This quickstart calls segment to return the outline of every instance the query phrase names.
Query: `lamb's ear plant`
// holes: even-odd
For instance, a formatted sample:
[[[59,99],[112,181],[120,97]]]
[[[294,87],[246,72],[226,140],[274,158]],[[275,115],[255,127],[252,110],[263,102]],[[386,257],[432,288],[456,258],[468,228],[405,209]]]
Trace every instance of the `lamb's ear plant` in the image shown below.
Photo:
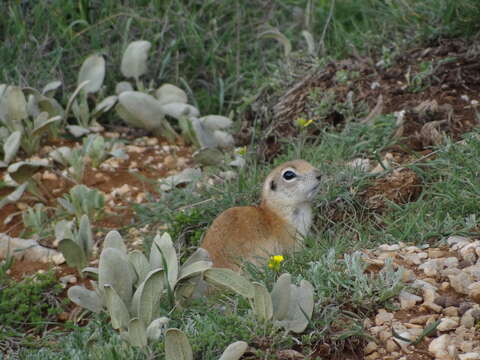
[[[251,283],[241,275],[229,269],[221,269],[213,268],[206,271],[204,275],[206,281],[214,285],[226,288],[235,292],[245,297],[249,300],[255,316],[260,321],[273,321],[274,325],[296,333],[301,333],[306,329],[313,313],[314,299],[314,290],[312,285],[306,280],[301,280],[299,287],[291,283],[291,275],[287,273],[280,276],[274,286],[270,294],[265,286],[259,283]]]
[[[178,329],[174,328],[171,328],[165,331],[165,360],[194,360],[193,353],[191,346],[185,333]],[[237,341],[228,346],[218,360],[239,360],[248,348],[248,344],[243,341]]]
[[[111,318],[112,327],[119,330],[122,338],[128,341],[131,345],[143,348],[148,348],[148,343],[159,339],[162,334],[168,320],[165,315],[176,305],[175,296],[181,293],[182,298],[188,296],[188,289],[195,286],[187,282],[202,274],[205,270],[211,267],[211,262],[203,259],[208,255],[205,251],[199,250],[192,255],[181,267],[178,263],[178,257],[168,234],[156,235],[151,249],[149,258],[137,250],[128,252],[122,237],[118,232],[112,231],[107,234],[100,257],[98,270],[90,268],[84,269],[85,272],[98,273],[98,282],[92,282],[96,290],[92,291],[80,286],[71,287],[68,291],[69,298],[75,303],[91,311],[98,312],[105,310]]]
[[[105,60],[101,55],[95,54],[88,57],[83,63],[78,75],[78,84],[76,89],[70,97],[65,112],[64,118],[66,119],[71,110],[77,122],[77,125],[69,125],[66,127],[71,134],[76,137],[80,137],[93,131],[97,131],[101,129],[97,121],[100,116],[110,110],[115,104],[118,98],[115,95],[107,97],[101,101],[97,101],[95,94],[99,93],[100,89],[102,88],[106,70]],[[95,102],[95,107],[90,109],[89,100]]]
[[[60,206],[60,213],[65,212],[70,216],[74,216],[78,220],[85,215],[94,220],[98,219],[102,214],[104,210],[105,196],[98,190],[89,188],[84,185],[76,185],[62,198],[58,198],[57,200]]]
[[[8,86],[3,89],[0,99],[0,122],[9,132],[7,138],[4,130],[2,135],[5,139],[4,143],[10,138],[9,145],[10,149],[9,154],[11,160],[16,153],[15,148],[18,152],[18,146],[30,156],[40,149],[41,141],[45,134],[53,124],[61,120],[61,116],[51,116],[48,112],[35,110],[29,105],[25,96],[21,88],[16,86]],[[17,146],[18,138],[18,134],[11,138],[10,135],[18,132],[20,132],[20,142]],[[4,160],[4,163],[9,163]]]
[[[66,261],[69,266],[76,268],[80,275],[82,275],[81,270],[86,267],[91,256],[94,244],[93,240],[93,236],[90,223],[88,216],[84,215],[80,218],[78,228],[75,221],[60,220],[55,226],[55,237],[58,242],[59,240],[58,247],[64,256]]]
[[[41,203],[37,203],[32,207],[30,207],[22,213],[22,220],[25,227],[29,232],[36,235],[41,239],[45,237],[49,230],[49,217],[45,205]]]
[[[124,159],[129,157],[128,156],[121,145],[121,144],[110,141],[105,141],[102,135],[96,134],[91,134],[83,139],[83,144],[82,151],[84,155],[89,157],[92,163],[92,168],[98,168],[104,160],[111,156]]]
[[[225,130],[231,127],[232,121],[227,117],[216,115],[201,117],[198,109],[188,103],[187,93],[173,84],[164,84],[154,90],[151,83],[147,89],[141,78],[147,71],[148,52],[151,47],[151,42],[140,40],[129,44],[122,57],[121,71],[125,78],[134,78],[136,90],[129,82],[122,82],[116,85],[116,92],[118,96],[118,104],[116,108],[117,113],[126,123],[136,127],[144,128],[171,140],[175,139],[178,135],[169,122],[168,117],[176,120],[181,131],[181,135],[186,141],[195,145],[200,148],[220,147],[229,148],[233,146],[233,137]]]

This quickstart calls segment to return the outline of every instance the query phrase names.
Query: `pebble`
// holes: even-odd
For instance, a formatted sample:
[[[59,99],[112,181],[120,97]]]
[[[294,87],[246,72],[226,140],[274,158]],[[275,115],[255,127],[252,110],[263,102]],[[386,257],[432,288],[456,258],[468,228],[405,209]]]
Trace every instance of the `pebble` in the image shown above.
[[[461,272],[457,275],[452,275],[448,276],[451,286],[458,292],[466,295],[469,293],[468,289],[469,285],[473,282],[473,280],[471,276],[464,272]]]
[[[443,360],[452,360],[448,352],[448,347],[450,344],[451,340],[449,334],[445,334],[433,340],[432,341],[429,346],[428,351],[434,355],[436,359]]]
[[[364,350],[364,354],[367,355],[373,352],[378,349],[378,346],[376,342],[372,341],[371,341],[365,346]]]
[[[386,323],[390,323],[392,320],[394,316],[393,314],[388,312],[384,309],[380,309],[378,312],[378,313],[375,318],[375,324],[378,326],[382,325]]]
[[[399,299],[401,304],[401,308],[405,310],[411,309],[411,308],[415,307],[416,303],[422,301],[421,297],[410,293],[406,291],[402,290],[399,295]]]
[[[469,352],[467,353],[458,355],[459,360],[480,360],[480,352]]]
[[[58,176],[54,173],[49,171],[45,171],[42,175],[42,178],[43,180],[56,181],[58,180]]]
[[[448,317],[441,319],[441,321],[437,328],[438,331],[442,331],[443,332],[452,330],[458,327],[459,325],[459,318],[457,317]]]

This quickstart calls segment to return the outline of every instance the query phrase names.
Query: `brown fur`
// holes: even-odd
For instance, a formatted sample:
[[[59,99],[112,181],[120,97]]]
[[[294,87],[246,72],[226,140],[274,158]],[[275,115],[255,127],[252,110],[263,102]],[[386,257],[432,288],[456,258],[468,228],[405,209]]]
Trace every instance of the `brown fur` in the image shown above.
[[[283,164],[272,171],[266,180],[263,189],[261,205],[255,206],[233,207],[220,214],[214,221],[208,230],[201,246],[208,251],[215,267],[222,267],[238,270],[241,263],[246,260],[256,264],[261,263],[263,259],[271,255],[282,254],[295,248],[298,239],[296,226],[289,213],[294,209],[296,194],[288,193],[287,200],[278,198],[276,194],[287,186],[295,188],[295,184],[282,185],[281,173],[287,168],[291,168],[306,176],[303,182],[312,183],[317,186],[319,175],[318,171],[305,161],[297,160]],[[275,190],[271,189],[271,181],[275,182]],[[308,202],[302,199],[301,204]]]

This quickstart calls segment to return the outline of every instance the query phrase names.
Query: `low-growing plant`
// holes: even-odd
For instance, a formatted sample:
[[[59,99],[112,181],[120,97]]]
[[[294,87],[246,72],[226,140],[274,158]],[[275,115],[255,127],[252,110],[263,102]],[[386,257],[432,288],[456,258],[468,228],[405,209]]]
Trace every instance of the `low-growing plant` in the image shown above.
[[[89,218],[84,214],[78,221],[78,228],[76,225],[76,221],[70,221],[62,220],[55,224],[55,237],[58,242],[58,248],[63,254],[68,265],[77,269],[78,273],[83,276],[81,270],[87,266],[93,250],[94,242]]]
[[[43,137],[53,124],[61,120],[61,116],[52,116],[46,111],[39,111],[28,104],[24,93],[20,87],[12,86],[0,85],[0,122],[8,131],[3,130],[0,134],[4,137],[3,144],[7,144],[8,148],[5,154],[7,157],[3,162],[8,166],[7,160],[12,160],[16,153],[15,149],[21,148],[27,155],[31,155],[39,150]]]
[[[176,252],[170,237],[167,233],[155,236],[148,259],[143,253],[137,250],[128,253],[122,237],[118,232],[112,231],[107,234],[101,254],[98,268],[88,268],[83,271],[98,273],[98,282],[93,282],[96,290],[92,291],[80,286],[74,286],[69,289],[68,296],[75,303],[94,312],[100,312],[105,308],[111,319],[112,328],[119,330],[122,337],[134,346],[146,347],[149,341],[159,340],[168,319],[164,316],[176,305],[180,306],[193,295],[197,285],[199,276],[206,270],[211,267],[211,262],[205,259],[209,256],[204,249],[199,249],[187,259],[183,265],[179,266]]]
[[[125,122],[131,125],[144,128],[172,140],[178,135],[167,119],[167,116],[177,120],[183,137],[189,142],[201,148],[218,147],[227,148],[233,146],[233,137],[225,131],[232,126],[232,121],[227,117],[216,115],[200,117],[200,113],[197,108],[187,103],[188,99],[187,95],[183,90],[172,84],[164,84],[155,90],[152,83],[147,89],[140,78],[147,72],[148,51],[151,47],[151,42],[140,40],[129,44],[122,57],[121,71],[125,78],[134,78],[137,91],[128,81],[117,84],[116,91],[118,95],[117,113]]]
[[[251,283],[242,276],[229,269],[221,269],[213,268],[205,271],[205,280],[211,283],[231,290],[247,298],[249,301],[255,316],[259,321],[266,322],[272,321],[275,326],[281,327],[288,331],[299,333],[303,332],[308,325],[313,312],[314,300],[313,296],[314,292],[313,286],[306,280],[302,280],[299,287],[291,283],[291,275],[287,273],[280,276],[275,284],[270,294],[265,286],[257,282]]]
[[[77,122],[75,125],[67,125],[67,130],[76,137],[80,137],[93,131],[97,131],[101,129],[97,121],[100,116],[112,109],[117,101],[117,96],[109,96],[100,101],[95,94],[99,93],[102,87],[105,76],[106,66],[103,56],[95,54],[90,56],[83,62],[78,75],[77,87],[70,97],[65,111],[64,118],[66,120],[71,110]],[[96,104],[93,109],[89,108],[92,101]]]
[[[79,184],[81,185],[76,185],[70,190],[68,194],[65,194],[63,198],[58,198],[57,201],[60,206],[59,211],[60,215],[66,213],[68,217],[74,216],[78,221],[84,215],[93,220],[97,220],[104,212],[105,200],[103,193],[96,189],[88,188],[87,186]]]
[[[45,273],[38,273],[32,276],[26,278],[21,281],[17,281],[8,277],[0,277],[0,323],[0,339],[2,342],[22,338],[26,335],[25,331],[28,329],[28,337],[41,334],[44,330],[46,322],[57,323],[57,315],[66,310],[64,306],[68,303],[68,299],[60,300],[58,298],[63,289],[54,275],[53,270]]]
[[[98,134],[91,134],[83,139],[83,146],[82,151],[84,155],[89,157],[93,168],[98,168],[104,160],[105,161],[108,157],[112,156],[116,158],[124,158],[128,157],[128,156],[118,142],[110,141],[105,141],[104,137]]]
[[[394,271],[391,261],[387,260],[386,265],[383,269],[376,274],[370,274],[366,272],[367,264],[363,261],[359,253],[345,254],[342,260],[338,260],[334,249],[330,249],[322,258],[317,261],[310,264],[310,269],[311,279],[320,299],[324,303],[328,303],[334,299],[337,303],[348,304],[350,308],[355,308],[361,311],[373,311],[376,307],[383,306],[391,299],[395,296],[399,294],[403,286],[402,278],[403,270]]]
[[[45,237],[49,231],[49,226],[50,219],[47,212],[45,205],[41,203],[37,203],[32,207],[30,207],[22,213],[22,220],[25,227],[28,232],[37,236],[41,239]]]
[[[165,333],[165,356],[166,360],[194,360],[192,348],[186,335],[181,330],[174,328],[170,328]],[[237,341],[228,346],[218,360],[239,360],[248,348],[248,344],[243,341]]]

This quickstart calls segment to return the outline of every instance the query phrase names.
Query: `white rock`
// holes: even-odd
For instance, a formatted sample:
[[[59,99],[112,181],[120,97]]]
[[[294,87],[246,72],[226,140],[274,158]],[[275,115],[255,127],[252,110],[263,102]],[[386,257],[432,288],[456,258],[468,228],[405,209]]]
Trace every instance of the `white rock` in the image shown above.
[[[464,268],[463,271],[469,274],[473,278],[477,281],[480,281],[480,264],[475,264],[477,265],[474,265]]]
[[[437,328],[438,331],[442,331],[443,332],[452,330],[458,327],[459,325],[459,320],[461,320],[457,317],[445,317],[447,318],[442,318],[440,323]]]
[[[428,349],[430,353],[432,353],[435,357],[436,358],[440,360],[453,360],[450,356],[448,352],[448,347],[451,343],[451,339],[449,335],[445,334],[433,340],[430,344]]]
[[[477,240],[467,245],[462,248],[459,252],[463,259],[468,262],[474,264],[477,259],[476,249],[480,246],[480,242]]]
[[[424,271],[425,275],[430,276],[435,276],[438,274],[439,266],[439,260],[441,259],[431,259],[422,264],[418,267],[419,269]]]
[[[379,311],[375,318],[375,324],[378,326],[382,325],[386,323],[390,323],[392,320],[394,316],[393,314],[388,312],[384,309],[379,309]]]
[[[447,239],[447,241],[448,245],[454,250],[458,250],[467,245],[470,244],[470,240],[467,238],[459,236],[452,236]]]
[[[368,355],[369,354],[373,352],[378,349],[378,345],[373,341],[370,341],[366,346],[364,349],[364,354]]]
[[[403,255],[403,257],[408,264],[413,265],[418,265],[422,264],[423,260],[427,258],[428,256],[426,252],[421,252],[419,253],[415,253],[407,254]]]
[[[63,256],[60,252],[39,245],[37,241],[29,239],[16,238],[10,237],[4,234],[0,233],[0,259],[4,259],[8,256],[13,256],[15,259],[20,260],[37,261],[45,263],[52,262],[58,265],[66,262]]]
[[[480,352],[471,352],[467,353],[458,355],[459,360],[479,360],[480,358]]]
[[[480,282],[476,282],[471,284],[468,286],[468,296],[475,302],[480,304]]]
[[[422,301],[421,297],[410,293],[406,291],[402,290],[399,295],[399,299],[401,304],[401,308],[405,310],[411,309],[411,308],[415,307],[415,303]]]
[[[472,312],[475,310],[473,309],[468,309],[461,318],[461,322],[460,320],[461,325],[465,327],[466,328],[470,328],[474,327],[475,323],[475,319],[472,314]]]
[[[461,272],[457,275],[452,275],[448,276],[451,286],[458,292],[467,295],[469,291],[468,290],[468,286],[473,283],[473,280],[471,276],[464,272]]]
[[[378,250],[382,251],[383,252],[388,252],[397,251],[401,249],[401,246],[398,244],[394,244],[390,245],[388,244],[384,244],[379,246],[378,245]]]
[[[436,291],[437,289],[437,287],[436,287],[430,283],[420,279],[416,279],[411,286],[418,289],[418,288],[423,289],[427,288]]]

